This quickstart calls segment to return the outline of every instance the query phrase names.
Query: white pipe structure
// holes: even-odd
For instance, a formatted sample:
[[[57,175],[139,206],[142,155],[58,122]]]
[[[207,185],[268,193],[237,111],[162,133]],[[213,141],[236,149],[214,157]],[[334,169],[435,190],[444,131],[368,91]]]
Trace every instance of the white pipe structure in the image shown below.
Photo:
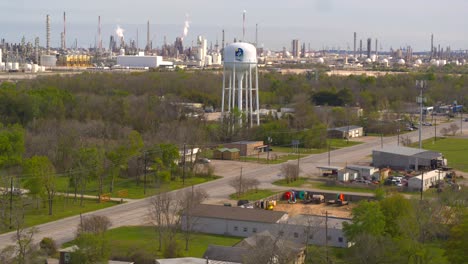
[[[256,48],[252,45],[248,43],[237,42],[226,46],[224,50],[224,65],[223,76],[221,115],[222,121],[225,115],[231,113],[236,107],[242,113],[242,117],[246,117],[246,122],[249,126],[260,125],[259,106],[258,70],[257,65]],[[255,72],[255,86],[252,73],[253,69]],[[243,118],[239,118],[239,124],[243,125]],[[228,101],[226,110],[225,104],[226,96]],[[228,84],[226,87],[226,80],[228,80]],[[228,96],[224,95],[228,92]]]

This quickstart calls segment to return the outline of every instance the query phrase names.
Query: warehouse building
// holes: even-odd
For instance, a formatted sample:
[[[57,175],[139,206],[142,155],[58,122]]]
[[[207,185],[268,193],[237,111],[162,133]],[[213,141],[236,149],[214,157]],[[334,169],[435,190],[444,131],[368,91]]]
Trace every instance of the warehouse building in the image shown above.
[[[416,170],[425,169],[435,169],[444,166],[446,166],[447,162],[443,157],[441,153],[421,149],[397,146],[392,146],[390,147],[385,147],[381,149],[373,150],[372,157],[374,167],[382,168],[387,167],[394,169]]]

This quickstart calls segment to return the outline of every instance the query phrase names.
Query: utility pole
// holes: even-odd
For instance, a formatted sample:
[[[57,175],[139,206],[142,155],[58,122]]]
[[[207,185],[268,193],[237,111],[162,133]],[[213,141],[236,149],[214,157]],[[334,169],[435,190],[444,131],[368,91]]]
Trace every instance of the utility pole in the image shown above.
[[[437,118],[434,118],[434,136],[435,134],[434,139],[434,143],[437,139]]]
[[[296,144],[297,154],[298,154],[297,161],[297,179],[299,179],[300,169],[300,157],[299,144]]]
[[[12,229],[12,215],[13,199],[13,177],[10,177],[10,206],[9,210],[10,208],[9,223],[9,228]]]
[[[183,158],[183,185],[185,185],[185,181],[186,165],[186,143],[184,143]]]
[[[331,149],[329,141],[327,145],[328,147],[328,166],[330,166],[330,163]]]
[[[241,165],[240,170],[239,185],[239,195],[243,194],[242,193],[242,180],[243,168]]]
[[[418,131],[419,133],[419,149],[422,149],[422,123],[423,105],[423,89],[425,88],[426,82],[425,80],[417,80],[416,83],[416,87],[419,87],[420,89],[420,95],[417,101],[419,104],[420,102],[420,110],[419,127]]]
[[[423,199],[423,195],[424,181],[424,170],[422,170],[422,172],[421,177],[422,175],[421,182],[421,187],[420,198],[421,202]]]
[[[397,146],[399,146],[400,138],[399,140],[400,136],[400,128],[397,128]]]
[[[147,153],[145,150],[144,155],[144,195],[146,195],[146,191],[147,177]]]
[[[326,255],[326,263],[329,263],[329,259],[328,244],[328,211],[326,211],[325,214],[326,218],[325,216],[325,239]]]

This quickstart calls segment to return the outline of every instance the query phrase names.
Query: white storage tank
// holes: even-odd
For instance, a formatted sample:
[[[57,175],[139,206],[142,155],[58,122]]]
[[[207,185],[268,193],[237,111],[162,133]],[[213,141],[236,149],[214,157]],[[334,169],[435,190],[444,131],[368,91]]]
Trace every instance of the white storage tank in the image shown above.
[[[32,71],[32,65],[30,64],[25,64],[24,66],[24,70],[30,72]]]
[[[8,70],[12,70],[13,66],[13,63],[11,62],[7,62],[6,64],[6,68],[7,72]]]
[[[33,64],[32,67],[32,72],[35,73],[39,71],[39,66],[37,64]]]
[[[320,64],[323,64],[325,62],[323,58],[319,58],[317,62]]]
[[[0,64],[0,71],[4,71],[5,69],[5,64],[6,63],[2,62]]]
[[[18,71],[19,69],[19,64],[20,63],[17,62],[13,63],[12,68],[12,70]]]
[[[206,55],[205,58],[205,65],[207,66],[211,66],[212,64],[212,56],[210,55]]]
[[[405,60],[403,59],[399,59],[397,63],[397,64],[401,65],[405,65]]]

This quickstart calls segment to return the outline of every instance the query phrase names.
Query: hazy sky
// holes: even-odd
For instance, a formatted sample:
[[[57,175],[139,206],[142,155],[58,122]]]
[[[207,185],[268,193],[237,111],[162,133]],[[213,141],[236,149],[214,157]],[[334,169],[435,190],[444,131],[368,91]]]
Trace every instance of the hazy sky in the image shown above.
[[[186,45],[190,45],[197,35],[204,35],[214,44],[217,38],[221,43],[221,30],[226,29],[226,42],[232,42],[234,37],[242,38],[242,12],[246,9],[246,41],[255,42],[255,23],[259,24],[259,43],[269,49],[280,49],[284,46],[290,49],[292,39],[297,38],[316,49],[327,47],[353,48],[353,32],[357,31],[358,39],[378,38],[383,50],[411,45],[416,50],[428,50],[430,46],[430,34],[435,33],[435,43],[444,47],[450,45],[453,49],[468,49],[468,21],[466,17],[468,10],[468,0],[449,0],[445,1],[427,0],[395,0],[391,1],[373,0],[241,0],[234,1],[190,0],[134,0],[130,1],[106,0],[0,0],[0,37],[12,41],[18,41],[24,35],[28,41],[39,35],[42,46],[45,40],[45,16],[50,13],[52,21],[52,45],[58,47],[63,26],[62,21],[63,12],[67,11],[67,42],[69,46],[76,38],[80,46],[94,45],[97,32],[97,16],[101,16],[103,27],[103,42],[107,45],[110,34],[113,34],[117,25],[125,29],[126,39],[136,39],[136,32],[139,31],[139,46],[143,47],[146,40],[146,20],[150,20],[153,45],[162,45],[164,35],[171,44],[176,37],[181,35],[185,18],[187,14],[190,22],[189,33],[185,40]]]

